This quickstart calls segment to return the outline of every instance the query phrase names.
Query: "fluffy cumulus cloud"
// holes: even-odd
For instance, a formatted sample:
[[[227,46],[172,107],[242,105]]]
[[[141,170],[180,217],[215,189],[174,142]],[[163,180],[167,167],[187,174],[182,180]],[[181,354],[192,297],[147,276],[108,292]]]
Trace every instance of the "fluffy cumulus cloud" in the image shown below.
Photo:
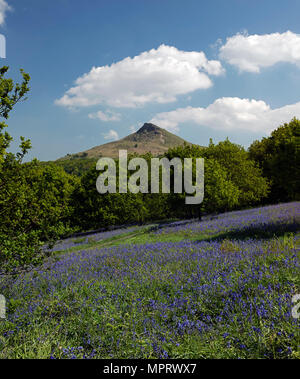
[[[186,94],[199,89],[205,89],[213,86],[209,75],[221,75],[224,71],[219,61],[213,60],[208,60],[203,52],[191,52],[181,51],[171,46],[162,45],[155,49],[144,52],[134,58],[129,57],[108,66],[93,67],[90,72],[85,74],[77,79],[74,86],[67,91],[60,99],[56,100],[56,104],[68,107],[83,107],[101,104],[105,104],[115,107],[128,107],[132,108],[144,105],[148,103],[168,103],[176,100],[178,95]]]
[[[219,58],[225,60],[230,64],[238,67],[240,71],[259,72],[261,68],[271,66],[279,62],[286,62],[298,65],[300,66],[300,35],[289,31],[282,33],[276,33],[261,35],[257,35],[237,34],[227,39],[225,44],[220,47],[220,51]]]
[[[104,133],[104,135],[103,133],[104,139],[109,140],[118,140],[119,138],[119,137],[118,133],[114,130],[110,129],[108,133]]]
[[[104,122],[116,121],[120,121],[121,119],[121,115],[118,113],[111,111],[112,110],[108,110],[105,112],[99,111],[95,113],[91,113],[87,116],[90,118],[93,119],[98,119]]]
[[[300,102],[275,109],[271,109],[271,107],[262,100],[247,99],[243,99],[235,97],[224,97],[217,100],[205,108],[196,108],[192,107],[180,108],[173,111],[161,113],[157,114],[150,122],[174,132],[178,130],[181,123],[192,123],[216,129],[232,131],[239,130],[268,134],[274,129],[284,122],[288,122],[294,117],[300,117]]]
[[[11,10],[13,9],[8,5],[7,1],[3,0],[0,0],[0,25],[3,25],[5,21],[6,13]]]

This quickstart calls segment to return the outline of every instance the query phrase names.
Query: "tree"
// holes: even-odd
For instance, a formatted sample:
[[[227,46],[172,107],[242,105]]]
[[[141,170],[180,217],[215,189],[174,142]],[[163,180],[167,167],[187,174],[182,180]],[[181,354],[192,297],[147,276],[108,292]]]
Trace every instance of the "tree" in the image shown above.
[[[239,189],[239,199],[238,203],[240,207],[254,205],[258,203],[267,196],[269,188],[268,182],[262,175],[262,171],[254,160],[251,160],[248,153],[242,146],[232,143],[228,139],[216,145],[215,146],[211,140],[208,147],[203,152],[203,156],[208,159],[215,159],[224,168],[225,168],[228,174],[228,179]]]
[[[64,234],[71,230],[68,226],[71,209],[69,202],[69,198],[74,186],[75,178],[65,173],[63,169],[55,165],[41,166],[37,160],[24,164],[12,160],[8,165],[7,159],[1,168],[0,179],[3,185],[3,191],[0,195],[0,263],[7,270],[39,263],[46,256],[41,246],[47,243],[53,243]]]
[[[7,119],[9,118],[9,114],[15,105],[21,100],[25,100],[24,96],[29,90],[28,84],[31,77],[21,69],[20,71],[23,78],[22,84],[16,83],[14,86],[13,80],[5,77],[5,75],[9,68],[5,66],[0,69],[0,117]],[[0,170],[3,163],[6,159],[11,161],[15,159],[20,162],[31,146],[30,140],[25,140],[24,137],[20,137],[21,141],[20,146],[21,151],[15,155],[7,153],[7,150],[10,145],[12,138],[6,130],[7,125],[3,120],[0,124]]]
[[[209,213],[216,212],[221,212],[232,209],[238,206],[240,195],[240,190],[231,179],[229,174],[225,167],[215,159],[205,157],[207,148],[194,145],[185,145],[170,149],[169,149],[166,155],[168,159],[178,157],[182,159],[187,158],[205,158],[204,164],[204,197],[203,202],[199,205],[190,206],[185,204],[184,202],[186,194],[169,194],[169,202],[171,207],[175,212],[174,216],[189,217],[201,216],[203,212]]]
[[[80,178],[71,197],[71,205],[74,211],[71,217],[72,226],[84,230],[96,229],[102,227],[108,227],[114,225],[119,225],[146,221],[148,212],[144,200],[143,194],[123,193],[113,193],[99,194],[96,188],[96,182],[99,172],[92,168]]]
[[[256,161],[261,168],[265,177],[269,179],[271,183],[271,191],[269,197],[269,202],[300,200],[300,121],[294,117],[290,122],[282,125],[272,132],[270,137],[264,138],[260,141],[254,141],[249,148],[249,153],[251,158]]]
[[[226,169],[224,169],[218,161],[211,159],[205,159],[205,185],[204,200],[202,205],[203,209],[206,213],[223,212],[231,210],[239,205],[240,191],[238,187],[229,179],[228,173]]]
[[[70,209],[68,201],[72,188],[74,179],[64,172],[62,168],[56,167],[55,165],[41,166],[37,160],[24,164],[22,162],[23,158],[32,145],[30,141],[21,136],[20,151],[15,154],[8,151],[12,138],[6,130],[7,125],[3,120],[0,124],[0,272],[5,272],[39,263],[45,255],[42,246],[46,241],[53,241],[66,231],[66,222]],[[22,84],[14,84],[12,80],[4,77],[9,67],[2,67],[0,71],[0,116],[7,120],[10,112],[18,101],[25,99],[25,95],[29,90],[28,84],[30,79],[29,75],[20,70],[23,78]]]

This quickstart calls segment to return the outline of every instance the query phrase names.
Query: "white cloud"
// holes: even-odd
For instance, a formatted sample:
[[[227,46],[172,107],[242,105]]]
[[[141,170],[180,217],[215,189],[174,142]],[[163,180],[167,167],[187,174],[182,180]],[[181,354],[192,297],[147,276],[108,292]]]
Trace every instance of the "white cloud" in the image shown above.
[[[62,106],[71,107],[83,107],[100,104],[107,104],[114,107],[125,107],[134,108],[151,102],[156,103],[168,103],[176,100],[178,95],[189,93],[199,89],[205,89],[212,86],[212,82],[208,75],[221,75],[224,71],[219,61],[213,60],[208,60],[203,52],[185,52],[171,46],[162,45],[155,49],[144,52],[134,58],[129,57],[108,66],[93,67],[90,72],[78,78],[75,82],[75,86],[71,88],[59,99],[55,103]]]
[[[300,35],[289,31],[282,33],[276,33],[261,35],[257,35],[237,34],[227,39],[225,44],[221,47],[220,46],[219,58],[225,60],[230,64],[238,67],[240,71],[259,72],[261,68],[271,66],[279,62],[286,62],[298,65],[300,66]]]
[[[94,119],[99,119],[104,122],[115,121],[120,121],[121,119],[121,115],[118,113],[108,110],[105,112],[99,111],[95,113],[90,113],[88,116],[89,118]]]
[[[104,139],[109,140],[118,140],[119,138],[119,137],[118,133],[114,130],[111,129],[108,133],[103,134],[104,138]]]
[[[7,11],[11,11],[12,9],[5,0],[0,0],[0,25],[2,25],[4,24]]]
[[[294,117],[300,118],[300,102],[272,110],[270,106],[261,100],[247,99],[242,99],[235,97],[224,97],[219,99],[205,108],[192,108],[194,107],[179,108],[173,111],[161,113],[157,114],[150,122],[174,132],[179,130],[179,124],[190,122],[215,129],[226,130],[241,130],[249,132],[258,132],[268,134],[284,122],[288,122]]]
[[[135,133],[137,130],[135,126],[133,125],[131,125],[129,129],[131,133]]]

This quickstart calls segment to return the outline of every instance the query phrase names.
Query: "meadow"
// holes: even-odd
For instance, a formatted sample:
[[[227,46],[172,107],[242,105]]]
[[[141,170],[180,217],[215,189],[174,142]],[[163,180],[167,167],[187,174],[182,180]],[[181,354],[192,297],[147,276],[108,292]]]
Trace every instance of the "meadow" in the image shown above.
[[[53,249],[53,255],[40,267],[16,277],[0,277],[0,293],[7,298],[7,319],[0,322],[0,358],[234,358],[300,358],[300,319],[292,316],[292,297],[300,292],[300,202],[289,203],[221,214],[216,218],[202,220],[185,220],[164,224],[149,225],[101,233],[59,242]]]

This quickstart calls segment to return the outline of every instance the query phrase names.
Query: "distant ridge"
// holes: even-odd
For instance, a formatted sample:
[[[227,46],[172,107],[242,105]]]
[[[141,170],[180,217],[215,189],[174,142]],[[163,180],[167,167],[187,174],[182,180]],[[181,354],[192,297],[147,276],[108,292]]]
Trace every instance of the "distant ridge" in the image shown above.
[[[188,142],[181,138],[151,123],[145,123],[138,131],[124,138],[117,141],[107,143],[102,145],[96,146],[88,150],[75,154],[70,154],[60,159],[83,158],[93,158],[106,157],[117,158],[119,155],[119,150],[126,149],[130,153],[144,154],[150,152],[155,156],[161,155],[166,152],[169,148],[179,146],[185,144],[192,145],[192,143]]]

